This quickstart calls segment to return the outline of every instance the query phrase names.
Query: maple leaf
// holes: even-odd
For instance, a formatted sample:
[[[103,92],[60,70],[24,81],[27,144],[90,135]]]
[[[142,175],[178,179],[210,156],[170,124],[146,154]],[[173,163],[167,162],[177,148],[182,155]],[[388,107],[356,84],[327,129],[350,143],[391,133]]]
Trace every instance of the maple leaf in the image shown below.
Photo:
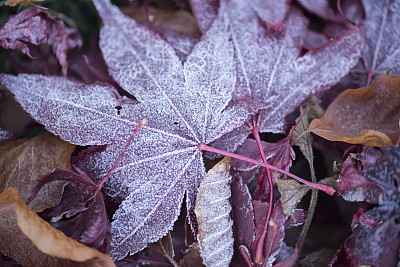
[[[69,182],[64,189],[63,195],[61,201],[55,206],[40,213],[41,218],[51,221],[52,226],[60,230],[69,237],[74,239],[85,245],[98,250],[104,253],[108,250],[111,239],[111,234],[110,223],[107,214],[104,202],[104,194],[100,191],[101,187],[96,186],[90,178],[79,169],[75,167],[74,171],[60,169],[56,168],[52,172],[40,177],[27,202],[29,204],[31,200],[35,198],[37,193],[40,192],[42,187],[49,182],[60,180]],[[64,216],[67,220],[62,220]]]
[[[67,57],[67,50],[82,47],[82,41],[79,34],[75,31],[65,27],[63,23],[58,20],[48,12],[42,9],[31,7],[15,15],[9,17],[5,23],[0,28],[0,46],[9,49],[17,49],[32,58],[28,46],[23,42],[27,42],[36,45],[45,44],[49,44],[52,48],[62,68],[63,75],[66,75],[68,66]]]
[[[341,1],[340,0],[338,4],[341,10],[337,10],[336,5],[333,8],[328,0],[316,0],[312,1],[308,0],[299,0],[299,3],[303,6],[309,11],[317,15],[322,18],[331,22],[346,23],[346,18],[352,21],[357,20],[362,17],[362,7],[360,1],[355,1],[349,0]]]
[[[398,26],[400,17],[398,9],[400,5],[400,1],[398,0],[370,1],[366,0],[362,0],[366,13],[366,17],[362,24],[364,27],[367,41],[367,45],[364,50],[362,57],[365,69],[368,75],[367,86],[369,85],[373,76],[383,73],[389,73],[397,75],[400,75],[400,30]]]
[[[339,81],[357,63],[364,45],[364,40],[360,30],[356,27],[346,31],[323,46],[300,57],[302,47],[307,29],[307,20],[297,9],[293,8],[289,11],[283,23],[281,31],[273,34],[262,25],[253,11],[245,1],[233,0],[221,2],[221,6],[227,5],[226,11],[229,18],[234,46],[238,79],[234,99],[252,98],[261,100],[266,105],[259,115],[258,122],[261,132],[281,133],[285,131],[285,116],[291,112],[314,93],[322,91]]]
[[[113,86],[73,82],[61,77],[47,77],[39,75],[0,75],[0,82],[14,93],[16,98],[27,111],[50,131],[72,143],[80,145],[92,145],[109,144],[106,150],[93,158],[95,167],[104,171],[109,170],[132,131],[144,116],[150,121],[136,136],[110,177],[108,185],[116,194],[128,191],[128,195],[114,215],[112,225],[113,237],[110,254],[115,258],[122,258],[129,252],[134,253],[142,249],[150,242],[156,241],[170,229],[177,218],[186,191],[188,212],[192,216],[197,188],[205,174],[200,144],[208,144],[225,134],[241,126],[256,109],[252,101],[241,101],[227,108],[235,85],[233,50],[223,12],[216,20],[202,41],[198,43],[183,66],[172,47],[159,37],[133,20],[124,16],[119,9],[108,1],[100,0],[93,2],[104,22],[101,34],[100,46],[111,75],[120,86],[137,98],[139,102],[119,96]]]
[[[289,0],[278,0],[274,1],[268,0],[255,0],[246,3],[253,11],[255,16],[261,20],[268,28],[276,30],[280,30],[282,22],[289,8]],[[193,13],[197,20],[200,30],[204,33],[208,30],[218,13],[218,9],[220,2],[228,2],[225,0],[190,0],[191,6]]]

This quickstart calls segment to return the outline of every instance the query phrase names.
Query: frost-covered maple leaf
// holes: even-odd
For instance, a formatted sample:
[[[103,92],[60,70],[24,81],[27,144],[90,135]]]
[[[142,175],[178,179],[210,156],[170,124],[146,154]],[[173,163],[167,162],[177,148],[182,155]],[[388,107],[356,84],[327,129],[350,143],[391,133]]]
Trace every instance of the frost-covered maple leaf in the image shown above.
[[[26,43],[37,45],[47,44],[52,47],[62,68],[63,75],[66,75],[68,66],[67,57],[67,51],[76,48],[80,48],[82,45],[82,41],[80,35],[74,30],[67,28],[62,22],[45,10],[38,8],[30,7],[15,15],[9,17],[5,23],[0,28],[0,46],[9,49],[17,49],[32,58],[28,45]]]
[[[45,125],[47,129],[65,140],[78,145],[93,145],[108,144],[107,149],[93,158],[96,167],[106,173],[122,150],[133,130],[145,116],[149,121],[136,136],[112,174],[108,187],[116,193],[126,194],[126,198],[114,215],[112,225],[113,237],[110,254],[115,258],[122,258],[129,252],[134,253],[142,249],[150,242],[154,242],[167,233],[178,216],[183,198],[186,191],[188,211],[192,211],[198,186],[205,174],[201,150],[197,145],[210,143],[243,124],[257,107],[250,102],[243,101],[227,107],[236,83],[234,66],[233,49],[224,13],[216,19],[209,31],[193,50],[183,66],[171,46],[155,34],[124,15],[107,0],[95,0],[95,5],[104,23],[101,33],[100,45],[111,75],[120,86],[136,97],[138,101],[119,96],[112,86],[97,84],[85,84],[69,81],[64,78],[22,74],[18,76],[0,75],[0,82],[15,94],[15,98],[36,120]]]
[[[281,26],[283,20],[289,8],[289,0],[254,0],[250,1],[242,1],[247,3],[245,4],[254,11],[254,15],[265,23],[265,25],[274,30],[279,30]],[[218,13],[218,9],[220,2],[226,0],[190,0],[192,10],[197,20],[200,30],[204,33],[208,30]]]
[[[365,29],[367,41],[367,45],[363,53],[363,60],[365,69],[369,76],[368,79],[368,85],[374,75],[382,73],[400,74],[400,29],[399,25],[400,19],[400,14],[399,10],[400,6],[400,0],[395,0],[370,1],[362,0],[366,13],[366,17],[363,23]]]
[[[344,32],[339,36],[327,43],[322,47],[301,56],[301,50],[307,30],[307,20],[297,9],[292,8],[285,19],[280,32],[272,33],[261,24],[254,11],[245,1],[237,0],[221,1],[221,6],[228,6],[224,9],[229,18],[235,51],[238,80],[235,99],[250,98],[258,99],[269,104],[259,115],[260,132],[269,132],[280,133],[285,131],[285,117],[314,93],[324,90],[340,80],[357,63],[364,45],[364,39],[359,29],[355,28]]]

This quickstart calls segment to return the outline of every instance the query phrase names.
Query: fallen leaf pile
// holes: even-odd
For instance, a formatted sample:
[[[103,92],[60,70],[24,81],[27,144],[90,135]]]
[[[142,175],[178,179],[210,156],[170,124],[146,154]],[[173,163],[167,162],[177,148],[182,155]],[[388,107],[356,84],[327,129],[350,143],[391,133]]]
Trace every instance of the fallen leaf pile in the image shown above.
[[[109,0],[75,1],[4,1],[0,21],[0,207],[0,265],[45,266],[292,266],[395,266],[400,264],[400,232],[398,211],[400,204],[400,104],[400,29],[400,0],[295,1],[191,0],[118,1],[120,7]]]

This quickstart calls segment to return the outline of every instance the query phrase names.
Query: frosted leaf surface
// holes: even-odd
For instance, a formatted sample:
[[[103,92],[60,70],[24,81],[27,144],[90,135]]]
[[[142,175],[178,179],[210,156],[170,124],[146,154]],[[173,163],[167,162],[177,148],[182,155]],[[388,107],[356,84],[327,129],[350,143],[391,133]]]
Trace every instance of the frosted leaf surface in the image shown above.
[[[251,102],[245,101],[228,107],[236,81],[232,44],[229,40],[228,24],[223,14],[217,18],[208,32],[194,48],[183,66],[170,45],[151,31],[124,15],[107,0],[93,1],[103,20],[100,45],[111,76],[128,92],[134,95],[139,101],[135,101],[119,96],[112,86],[97,84],[85,84],[69,81],[63,78],[37,75],[0,75],[0,82],[10,90],[21,104],[36,120],[45,125],[48,130],[68,141],[82,146],[108,144],[106,150],[92,155],[90,164],[99,176],[104,177],[119,156],[136,126],[145,117],[149,121],[136,135],[107,181],[107,189],[116,196],[120,194],[126,197],[114,215],[112,225],[113,237],[110,254],[116,259],[122,258],[129,253],[135,253],[166,234],[178,216],[183,197],[186,191],[188,212],[193,212],[197,189],[205,174],[202,154],[197,145],[201,143],[210,144],[221,136],[241,126],[256,109],[251,107]]]
[[[198,26],[202,33],[205,33],[210,27],[217,16],[218,14],[218,9],[220,0],[190,0],[191,8],[194,15],[197,20]]]
[[[322,18],[327,19],[325,20],[339,21],[343,21],[343,18],[338,13],[334,12],[328,0],[299,0],[300,4],[304,7],[309,11],[317,15]]]
[[[68,66],[67,57],[68,50],[82,47],[82,40],[78,33],[74,30],[65,27],[64,23],[56,19],[55,17],[45,10],[38,8],[30,7],[15,15],[9,17],[5,23],[0,28],[0,46],[1,46],[7,49],[17,49],[31,57],[28,45],[25,43],[30,43],[36,45],[49,44],[56,55],[61,66],[63,75],[66,75]]]
[[[200,252],[203,262],[207,266],[228,266],[233,256],[233,223],[230,217],[230,213],[232,209],[229,199],[231,195],[230,183],[232,178],[229,171],[231,158],[226,157],[209,171],[199,187],[199,191],[197,197],[195,211],[199,226],[198,239],[200,248]]]
[[[275,29],[280,29],[281,24],[289,8],[289,0],[253,0],[251,1],[242,1],[250,8],[251,8],[255,15],[264,22],[266,26]],[[214,20],[217,17],[219,4],[221,2],[229,2],[229,0],[190,0],[191,6],[193,13],[197,20],[200,30],[204,33],[207,31]]]
[[[252,98],[262,100],[266,105],[265,109],[261,112],[259,120],[262,132],[284,132],[284,118],[312,94],[327,88],[341,79],[357,63],[363,48],[364,40],[358,28],[343,32],[339,37],[327,43],[321,48],[314,50],[299,58],[307,28],[307,21],[298,10],[292,9],[284,20],[281,31],[273,35],[262,26],[252,10],[245,1],[234,0],[227,3],[233,41],[235,50],[236,68],[238,77],[237,88],[234,99]]]
[[[21,74],[16,76],[0,74],[0,83],[13,93],[16,99],[27,112],[37,121],[46,126],[46,129],[67,141],[79,145],[98,145],[111,143],[114,139],[126,139],[126,136],[120,134],[124,127],[129,127],[134,128],[136,124],[130,121],[122,119],[118,116],[116,106],[121,105],[122,99],[114,88],[110,86],[95,84],[86,84],[70,81],[62,77],[50,77],[34,74]]]
[[[0,129],[0,141],[9,140],[13,138],[13,134],[11,132],[4,130],[1,128]]]
[[[365,1],[362,1],[365,8],[366,18],[363,23],[366,32],[367,42],[363,55],[363,59],[366,70],[373,74],[386,73],[392,73],[394,74],[393,69],[399,68],[400,62],[400,0]]]

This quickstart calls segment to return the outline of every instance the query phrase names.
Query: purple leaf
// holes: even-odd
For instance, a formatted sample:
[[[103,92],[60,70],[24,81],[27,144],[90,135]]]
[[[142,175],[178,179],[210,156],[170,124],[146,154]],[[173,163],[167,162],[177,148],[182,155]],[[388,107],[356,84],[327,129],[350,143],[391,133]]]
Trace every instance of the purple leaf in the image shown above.
[[[265,242],[263,253],[265,266],[271,266],[275,260],[279,252],[285,233],[285,223],[287,216],[283,212],[282,207],[280,202],[276,202],[274,206],[269,225],[268,230],[266,237]],[[268,203],[264,202],[257,201],[253,201],[254,210],[255,216],[255,241],[252,247],[252,254],[254,257],[256,249],[257,242],[260,237],[265,224],[266,216],[266,211],[268,207]]]
[[[18,49],[32,58],[29,49],[25,42],[30,43],[35,45],[46,44],[50,45],[56,55],[59,62],[62,67],[62,72],[64,76],[66,75],[68,66],[67,57],[67,50],[83,46],[82,45],[82,41],[78,33],[71,29],[66,28],[62,22],[56,20],[56,18],[46,11],[42,9],[31,7],[15,15],[9,17],[5,23],[0,28],[0,46],[10,49]]]
[[[279,30],[289,8],[289,0],[279,0],[275,1],[269,0],[253,0],[255,1],[250,1],[246,4],[252,11],[254,16],[260,19],[269,29]],[[210,26],[217,16],[220,2],[235,2],[230,0],[190,0],[193,13],[197,20],[200,30],[204,33],[208,30]]]
[[[54,207],[46,210],[41,213],[41,217],[52,222],[52,225],[63,232],[68,236],[88,246],[98,250],[104,253],[108,251],[111,240],[111,229],[109,220],[106,212],[103,193],[100,190],[85,173],[76,168],[77,173],[69,170],[55,169],[54,171],[41,177],[35,187],[31,196],[27,201],[28,203],[32,200],[43,185],[56,180],[62,180],[71,182],[65,188],[61,201]]]
[[[353,214],[351,227],[355,229],[358,225],[360,223],[364,225],[372,227],[376,227],[378,225],[378,221],[371,219],[365,211],[365,208],[360,208]]]
[[[362,59],[363,58],[365,69],[369,76],[369,81],[371,81],[372,76],[383,73],[390,73],[398,76],[400,72],[392,72],[396,69],[399,69],[400,55],[400,30],[398,26],[399,22],[399,16],[400,0],[392,0],[372,1],[362,0],[366,13],[366,17],[363,23],[365,30],[367,41],[367,45],[364,50]]]
[[[387,205],[391,205],[395,203],[399,203],[400,195],[399,185],[400,180],[400,176],[393,161],[391,161],[395,158],[389,158],[387,154],[377,149],[369,147],[364,147],[363,151],[358,155],[358,160],[362,161],[362,166],[363,166],[361,174],[370,181],[376,184],[383,189],[384,193],[383,199],[383,203]]]
[[[339,180],[337,192],[339,196],[342,196],[345,200],[350,201],[365,201],[369,203],[377,204],[381,204],[383,200],[383,190],[376,184],[370,181],[359,172],[354,166],[354,161],[350,155],[343,163],[341,171],[339,176]]]
[[[343,266],[342,264],[353,266],[359,266],[360,264],[378,266],[396,266],[398,261],[398,253],[400,246],[400,227],[398,223],[399,217],[397,210],[389,210],[385,207],[377,207],[367,212],[368,216],[374,220],[379,220],[382,222],[376,226],[368,226],[361,224],[354,224],[355,227],[352,228],[353,234],[345,241],[342,251],[341,249],[331,263],[331,266]]]
[[[287,137],[275,143],[261,142],[263,147],[264,152],[269,164],[270,164],[283,170],[288,171],[292,164],[292,162],[295,158],[295,154],[289,143]],[[236,154],[242,155],[249,158],[255,159],[262,162],[261,156],[257,145],[255,140],[248,139],[236,150]],[[258,167],[253,164],[235,159],[232,159],[232,169],[237,172],[241,172],[240,173],[245,182],[248,182]]]
[[[301,50],[307,30],[307,19],[296,9],[292,9],[288,14],[282,25],[282,31],[273,34],[263,27],[251,7],[246,1],[235,0],[227,3],[233,41],[235,50],[236,62],[236,67],[238,74],[237,90],[235,92],[235,99],[251,98],[261,100],[265,105],[264,109],[259,115],[258,120],[261,132],[281,133],[285,131],[285,117],[314,93],[321,91],[338,82],[357,63],[364,45],[364,39],[359,28],[354,28],[344,32],[339,36],[318,49],[311,51],[300,57]]]
[[[133,130],[145,116],[149,121],[138,133],[108,180],[108,186],[116,194],[130,192],[114,215],[112,225],[113,237],[110,254],[117,259],[141,250],[150,242],[154,242],[167,233],[178,216],[183,198],[186,192],[189,217],[193,226],[193,208],[198,186],[205,174],[201,149],[197,146],[202,143],[209,144],[222,136],[239,127],[256,111],[249,101],[240,102],[228,107],[235,84],[235,76],[232,45],[229,39],[227,22],[222,12],[204,37],[195,47],[183,66],[172,47],[157,35],[123,15],[117,7],[104,0],[96,0],[95,5],[104,23],[101,33],[100,46],[112,77],[122,88],[136,97],[139,102],[119,96],[112,86],[96,84],[83,84],[56,77],[46,77],[38,75],[0,76],[1,83],[14,93],[16,98],[27,111],[50,131],[75,144],[84,145],[109,144],[104,152],[94,154],[91,158],[93,166],[104,172],[109,171]]]
[[[330,4],[332,3],[336,4],[336,1],[330,2],[327,0],[313,0],[315,1],[307,0],[299,0],[302,6],[303,6],[309,11],[313,13],[326,20],[334,22],[344,23],[345,19],[337,10],[336,5],[333,10]],[[345,16],[350,20],[356,22],[360,20],[362,16],[362,8],[360,0],[341,0],[340,4]]]
[[[202,33],[205,33],[209,29],[216,17],[217,17],[218,13],[219,4],[220,0],[190,0],[191,7],[193,14],[197,20],[198,26]]]
[[[236,264],[243,263],[242,255],[240,255],[239,246],[243,245],[248,248],[250,248],[254,239],[254,215],[252,201],[250,193],[247,186],[243,182],[239,174],[235,173],[233,175],[233,180],[231,184],[232,198],[231,196],[232,208],[232,214],[234,230],[235,240],[235,245],[234,258],[233,260],[234,262],[236,257]]]

